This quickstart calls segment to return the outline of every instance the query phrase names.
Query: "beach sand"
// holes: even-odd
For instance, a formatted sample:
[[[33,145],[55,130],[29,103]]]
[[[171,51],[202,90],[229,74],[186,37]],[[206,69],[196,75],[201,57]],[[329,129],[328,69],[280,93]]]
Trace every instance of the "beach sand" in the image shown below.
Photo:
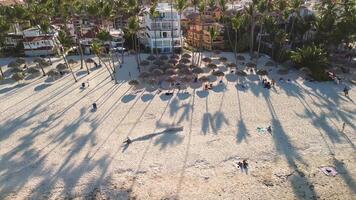
[[[187,93],[175,91],[173,96],[134,88],[128,85],[129,71],[134,79],[138,74],[134,56],[126,56],[124,65],[117,72],[118,85],[113,83],[104,67],[94,70],[87,76],[84,69],[75,68],[79,81],[75,84],[70,74],[54,82],[44,77],[33,78],[18,84],[10,81],[0,81],[0,199],[205,199],[336,199],[349,200],[356,198],[356,156],[355,152],[356,132],[356,96],[355,87],[351,86],[350,97],[343,97],[342,86],[330,82],[305,82],[297,71],[292,71],[287,75],[277,75],[277,67],[272,67],[269,76],[277,80],[282,76],[291,82],[279,82],[270,90],[263,88],[258,76],[253,74],[238,78],[247,88],[236,85],[236,77],[227,74],[222,85],[215,81],[212,90],[205,91],[200,87],[188,87]],[[334,177],[327,176],[318,169],[324,166],[333,166],[339,173]],[[237,162],[247,159],[249,165],[248,170],[237,169]],[[166,128],[183,126],[183,132],[165,132]],[[265,128],[272,125],[272,133],[256,131],[258,127]],[[123,141],[128,137],[134,140],[127,148],[123,147]],[[267,58],[262,56],[257,67],[262,69]],[[87,89],[80,89],[80,84],[87,81],[91,84]],[[223,53],[230,61],[234,61],[232,53]],[[98,110],[93,112],[90,105],[96,101]],[[346,130],[341,131],[344,121]],[[0,60],[3,64],[9,60]]]

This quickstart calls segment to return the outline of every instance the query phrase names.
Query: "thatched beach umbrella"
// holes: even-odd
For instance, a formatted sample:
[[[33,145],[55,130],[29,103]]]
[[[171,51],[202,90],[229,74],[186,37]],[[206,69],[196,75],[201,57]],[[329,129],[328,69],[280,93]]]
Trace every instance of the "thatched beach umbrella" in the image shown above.
[[[192,72],[188,69],[190,68],[181,68],[178,70],[178,74],[189,74]]]
[[[186,83],[191,82],[193,78],[190,76],[184,76],[180,78],[181,81]]]
[[[156,76],[160,76],[164,74],[164,72],[160,69],[154,69],[152,72],[153,75]]]
[[[16,61],[17,63],[21,64],[25,64],[26,62],[25,58],[19,57],[21,58],[17,58]]]
[[[150,83],[148,84],[153,85],[157,83],[157,80],[153,78],[148,80],[147,79],[147,83]]]
[[[252,68],[256,68],[256,64],[251,62],[248,62],[246,65],[247,67]]]
[[[266,70],[259,70],[255,73],[261,76],[265,76],[269,74],[268,73]]]
[[[310,69],[306,67],[304,67],[298,70],[306,74],[310,75],[312,73]]]
[[[247,73],[246,72],[241,70],[237,70],[235,73],[236,75],[241,76],[247,76]]]
[[[279,73],[277,74],[284,75],[288,74],[289,70],[285,68],[281,68],[283,69],[280,69],[276,72]]]
[[[31,74],[35,74],[40,73],[40,70],[37,69],[33,67],[30,68],[26,71]]]
[[[174,65],[167,63],[166,63],[161,66],[161,67],[166,69],[171,68],[175,67],[174,66]]]
[[[167,69],[165,73],[167,75],[173,75],[177,73],[175,69],[169,68],[171,69]]]
[[[245,60],[245,57],[241,55],[239,55],[235,58],[238,60],[243,61]]]
[[[188,66],[182,63],[180,63],[176,65],[176,68],[187,68]]]
[[[139,85],[139,81],[137,80],[131,80],[127,83],[132,86],[136,86]]]
[[[211,69],[216,69],[217,67],[217,65],[213,63],[210,63],[206,66]]]
[[[219,57],[219,61],[223,63],[227,62],[228,59],[225,57]]]
[[[51,66],[51,63],[47,61],[42,61],[44,62],[37,63],[43,67],[47,67]]]
[[[150,73],[146,72],[141,72],[138,77],[142,79],[144,79],[150,77]]]
[[[185,58],[190,59],[192,56],[190,54],[186,53],[182,55],[182,58]]]
[[[178,62],[181,63],[186,64],[190,63],[190,60],[187,58],[183,58]]]
[[[141,61],[140,65],[144,66],[148,66],[150,63],[150,62],[146,60],[142,60],[144,61]]]
[[[53,69],[51,70],[47,73],[47,75],[53,77],[61,75],[60,74],[57,70]]]
[[[19,73],[20,72],[21,73],[25,71],[23,69],[19,67],[14,67],[16,68],[12,68],[11,71],[13,73]]]
[[[203,82],[208,82],[209,80],[209,78],[205,76],[202,76],[198,79],[199,81],[205,83]]]
[[[173,59],[178,60],[179,59],[179,55],[178,54],[174,54],[170,56],[170,59]]]
[[[166,55],[162,55],[158,58],[161,60],[168,60],[170,58]]]
[[[151,55],[147,57],[147,60],[152,61],[156,60],[156,57],[153,55]]]
[[[227,66],[229,68],[237,68],[237,64],[233,63],[228,63]]]
[[[201,60],[206,63],[211,63],[213,61],[208,57],[206,57]]]
[[[56,67],[57,70],[60,71],[67,69],[67,66],[63,63],[59,63]]]
[[[211,74],[215,76],[221,77],[225,75],[224,72],[220,71],[216,71]]]
[[[158,60],[158,59],[152,62],[152,63],[159,66],[164,64],[165,63],[161,60]]]
[[[171,83],[175,82],[177,78],[176,76],[170,76],[166,78],[165,81]]]
[[[204,73],[204,70],[203,69],[198,67],[194,67],[192,70],[193,73],[195,74],[199,74]]]
[[[15,61],[12,61],[8,64],[8,68],[16,68],[20,67],[20,64]]]
[[[176,65],[178,62],[179,61],[175,59],[171,59],[167,62],[170,64]]]
[[[69,59],[68,62],[68,64],[77,64],[79,62],[73,59]]]
[[[265,64],[266,67],[270,67],[275,65],[276,64],[272,61],[267,61]]]

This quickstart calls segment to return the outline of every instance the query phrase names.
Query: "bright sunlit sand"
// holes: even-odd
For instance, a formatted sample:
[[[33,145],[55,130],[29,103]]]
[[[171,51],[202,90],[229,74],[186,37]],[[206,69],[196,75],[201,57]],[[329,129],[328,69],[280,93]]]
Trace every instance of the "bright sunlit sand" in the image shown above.
[[[353,199],[356,192],[356,159],[355,155],[356,123],[355,87],[351,87],[349,97],[345,97],[342,91],[343,87],[332,82],[306,82],[300,72],[291,69],[288,75],[279,75],[276,67],[265,67],[266,57],[259,58],[258,67],[269,71],[268,77],[277,80],[276,86],[268,90],[263,87],[258,75],[252,74],[242,77],[230,74],[230,70],[218,64],[225,74],[222,85],[217,77],[211,90],[204,90],[202,84],[193,84],[170,96],[156,89],[147,90],[143,87],[134,88],[128,84],[130,73],[133,80],[138,76],[135,56],[125,57],[125,64],[117,70],[118,85],[111,81],[105,67],[94,70],[88,75],[77,66],[75,70],[79,80],[75,84],[70,73],[55,81],[47,77],[31,79],[18,83],[0,81],[0,199],[40,199],[104,197],[114,199],[258,199]],[[338,173],[335,177],[325,175],[319,168],[332,165]],[[238,169],[238,162],[247,159],[248,165],[247,170]],[[231,61],[235,61],[232,53],[221,53]],[[81,83],[89,80],[89,87],[80,90]],[[183,127],[182,131],[165,131],[173,127]],[[122,144],[128,136],[133,141],[128,145]],[[98,109],[93,112],[91,104],[97,102]],[[291,81],[278,82],[280,76]],[[272,132],[264,131],[268,126],[272,126]],[[346,126],[342,132],[343,122]],[[4,63],[9,60],[0,60]]]

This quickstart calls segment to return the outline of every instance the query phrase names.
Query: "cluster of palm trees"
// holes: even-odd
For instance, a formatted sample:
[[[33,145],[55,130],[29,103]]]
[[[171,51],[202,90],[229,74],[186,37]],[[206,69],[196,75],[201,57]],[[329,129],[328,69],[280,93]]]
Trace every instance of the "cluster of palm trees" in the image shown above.
[[[170,0],[171,6],[178,10],[180,20],[182,14],[187,7],[192,6],[202,19],[207,7],[219,6],[223,14],[220,20],[226,31],[227,43],[237,58],[237,52],[249,49],[251,56],[259,56],[260,49],[269,46],[269,52],[275,60],[289,59],[287,51],[311,45],[315,45],[326,50],[341,43],[349,44],[355,41],[356,36],[356,8],[354,0],[323,0],[317,5],[316,14],[302,16],[300,11],[304,8],[302,0],[252,0],[243,10],[236,13],[232,16],[228,14],[226,5],[231,1],[228,0]],[[14,25],[19,24],[23,27],[39,26],[43,32],[47,32],[52,19],[61,18],[64,26],[59,38],[63,50],[62,55],[66,65],[70,68],[66,60],[66,51],[74,47],[78,49],[81,56],[81,69],[85,63],[88,75],[90,72],[84,59],[80,41],[80,33],[77,41],[69,41],[67,24],[71,24],[74,16],[83,16],[95,18],[101,22],[103,30],[107,21],[114,22],[128,18],[127,24],[124,28],[125,36],[131,43],[133,51],[136,55],[137,66],[140,70],[141,58],[140,54],[139,33],[140,28],[139,17],[145,14],[141,1],[135,0],[29,0],[23,5],[4,6],[0,7],[0,44],[4,43],[4,35],[11,30],[15,30]],[[112,52],[107,52],[102,48],[103,38],[98,38],[92,47],[94,53],[101,59],[109,54],[113,58]],[[193,62],[197,63],[201,62],[203,48],[201,44],[198,49],[193,49]],[[154,0],[149,2],[151,7],[149,13],[154,20],[158,17],[156,7],[159,0]],[[104,64],[113,79],[115,79],[114,60],[112,60],[110,66]],[[212,42],[216,34],[216,29],[210,27],[209,31]],[[314,37],[304,37],[313,31]],[[183,38],[180,34],[180,40],[183,47]],[[120,62],[123,62],[123,56]],[[257,55],[253,52],[257,51]]]

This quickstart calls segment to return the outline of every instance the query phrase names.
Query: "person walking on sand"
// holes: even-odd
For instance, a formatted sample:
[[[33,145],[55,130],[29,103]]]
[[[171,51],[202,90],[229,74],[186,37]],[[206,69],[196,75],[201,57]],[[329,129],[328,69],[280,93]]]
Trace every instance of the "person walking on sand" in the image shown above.
[[[346,98],[347,97],[349,96],[348,91],[349,93],[349,88],[348,90],[347,86],[345,86],[343,91]]]

